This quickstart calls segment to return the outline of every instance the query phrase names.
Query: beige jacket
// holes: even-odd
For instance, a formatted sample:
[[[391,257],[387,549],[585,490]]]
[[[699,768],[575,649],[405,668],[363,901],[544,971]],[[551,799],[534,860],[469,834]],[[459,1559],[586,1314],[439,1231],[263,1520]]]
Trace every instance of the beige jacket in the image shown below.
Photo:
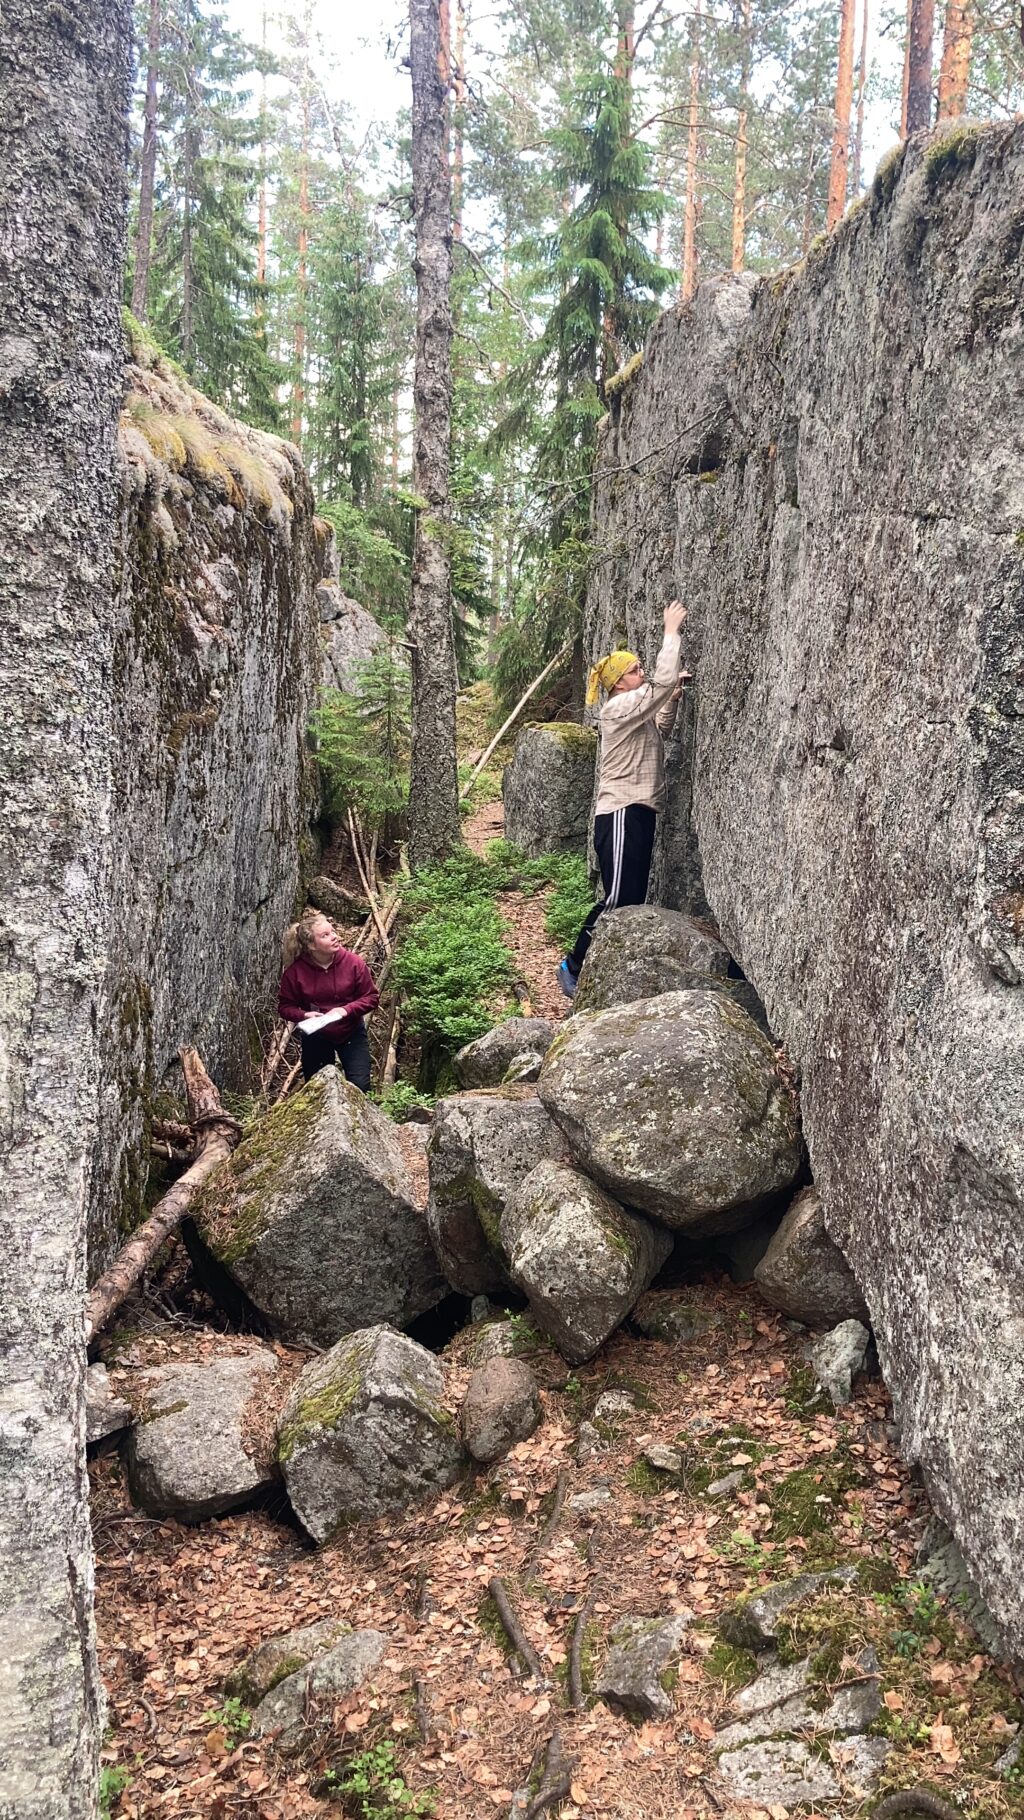
[[[678,681],[681,664],[681,636],[666,634],[651,679],[640,688],[610,695],[599,714],[599,778],[595,814],[605,814],[636,803],[660,811],[664,800],[664,736],[673,728],[678,704],[671,699]]]

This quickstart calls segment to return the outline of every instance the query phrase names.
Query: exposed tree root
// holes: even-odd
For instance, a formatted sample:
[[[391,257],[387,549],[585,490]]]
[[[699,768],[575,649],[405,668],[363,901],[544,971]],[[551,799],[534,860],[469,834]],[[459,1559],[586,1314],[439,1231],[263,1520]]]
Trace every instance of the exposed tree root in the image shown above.
[[[534,1569],[548,1547],[558,1525],[564,1505],[568,1483],[568,1468],[562,1467],[558,1473],[551,1510],[540,1535],[529,1551],[524,1564],[523,1573],[525,1578]]]
[[[895,1791],[882,1799],[873,1810],[873,1820],[893,1820],[896,1815],[918,1815],[931,1816],[935,1820],[963,1820],[962,1811],[933,1792],[923,1787]]]
[[[597,1587],[596,1582],[591,1588],[586,1600],[578,1615],[574,1628],[570,1652],[568,1682],[568,1700],[570,1708],[577,1711],[582,1710],[585,1700],[582,1671],[582,1658],[586,1631],[597,1597]]]
[[[530,1675],[542,1682],[545,1678],[544,1671],[536,1652],[523,1630],[522,1626],[511,1604],[507,1590],[500,1576],[494,1575],[489,1582],[488,1590],[496,1608],[503,1627],[516,1652]]]
[[[569,1796],[572,1776],[572,1763],[564,1757],[559,1731],[555,1731],[549,1740],[545,1757],[543,1778],[540,1786],[525,1811],[523,1820],[537,1820],[540,1815]]]

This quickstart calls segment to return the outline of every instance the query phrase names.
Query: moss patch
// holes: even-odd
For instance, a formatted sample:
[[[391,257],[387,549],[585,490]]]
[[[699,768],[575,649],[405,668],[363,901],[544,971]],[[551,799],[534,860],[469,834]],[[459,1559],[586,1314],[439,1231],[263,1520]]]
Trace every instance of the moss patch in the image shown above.
[[[738,1648],[720,1639],[713,1646],[704,1660],[705,1671],[709,1677],[721,1685],[726,1692],[731,1694],[748,1685],[756,1678],[759,1671],[756,1657],[752,1651]]]
[[[324,1072],[278,1106],[272,1108],[226,1162],[214,1172],[194,1202],[193,1216],[207,1245],[219,1261],[228,1266],[253,1249],[269,1228],[273,1197],[289,1170],[297,1163],[314,1136],[328,1076]]]
[[[958,171],[972,168],[977,153],[980,135],[978,128],[964,125],[954,128],[937,139],[929,146],[924,159],[924,170],[929,189],[934,189],[944,177],[952,177]]]

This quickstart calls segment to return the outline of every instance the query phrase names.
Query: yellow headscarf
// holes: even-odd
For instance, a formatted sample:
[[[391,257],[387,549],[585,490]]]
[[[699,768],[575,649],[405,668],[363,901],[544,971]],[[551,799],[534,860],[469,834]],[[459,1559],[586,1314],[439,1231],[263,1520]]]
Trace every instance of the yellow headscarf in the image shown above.
[[[599,690],[603,689],[608,693],[639,660],[636,654],[627,650],[617,650],[599,661],[590,671],[586,693],[586,702],[588,706],[594,705],[598,698]]]

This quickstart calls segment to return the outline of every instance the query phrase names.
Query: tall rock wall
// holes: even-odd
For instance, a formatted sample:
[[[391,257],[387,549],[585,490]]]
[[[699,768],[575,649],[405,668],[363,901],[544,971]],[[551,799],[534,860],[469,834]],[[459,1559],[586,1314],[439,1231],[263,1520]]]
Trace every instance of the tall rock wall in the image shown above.
[[[753,286],[723,280],[653,330],[641,372],[622,390],[602,442],[596,531],[607,560],[591,595],[590,643],[604,648],[620,630],[653,656],[663,600],[677,591],[689,602],[693,687],[677,746],[659,861],[663,900],[711,908],[801,1072],[805,1135],[830,1226],[864,1286],[908,1457],[919,1462],[1015,1655],[1024,1655],[1024,1445],[1024,423],[1024,123],[916,142],[884,165],[867,200],[799,267]]]
[[[237,423],[209,404],[137,336],[126,376],[120,435],[123,501],[118,619],[114,631],[115,754],[112,830],[114,928],[104,1016],[104,1094],[94,1182],[91,1234],[95,1269],[138,1215],[145,1186],[146,1124],[183,1042],[196,1042],[219,1086],[239,1086],[247,1077],[278,973],[281,931],[295,910],[316,782],[305,731],[318,684],[321,648],[315,595],[326,561],[325,528],[314,518],[311,492],[297,450]]]

